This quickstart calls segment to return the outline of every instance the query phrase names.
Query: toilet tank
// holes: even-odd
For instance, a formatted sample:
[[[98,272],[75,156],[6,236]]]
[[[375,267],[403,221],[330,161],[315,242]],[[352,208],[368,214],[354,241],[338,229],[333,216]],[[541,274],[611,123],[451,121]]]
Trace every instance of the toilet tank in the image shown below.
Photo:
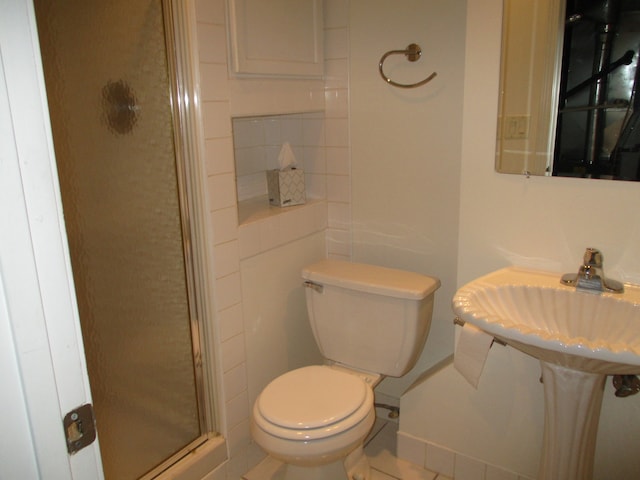
[[[326,359],[361,370],[397,377],[404,375],[414,366],[424,346],[430,327],[433,309],[434,293],[440,285],[439,279],[412,272],[370,265],[334,260],[322,260],[303,269],[302,276],[305,281],[307,310],[314,335],[321,352]]]

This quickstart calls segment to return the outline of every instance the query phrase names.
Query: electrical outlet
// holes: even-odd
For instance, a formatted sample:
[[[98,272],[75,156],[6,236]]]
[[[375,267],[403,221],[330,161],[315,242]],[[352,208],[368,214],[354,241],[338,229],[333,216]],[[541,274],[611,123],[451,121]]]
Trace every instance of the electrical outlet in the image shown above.
[[[529,116],[525,115],[510,115],[505,117],[503,133],[503,139],[527,139],[529,132]]]

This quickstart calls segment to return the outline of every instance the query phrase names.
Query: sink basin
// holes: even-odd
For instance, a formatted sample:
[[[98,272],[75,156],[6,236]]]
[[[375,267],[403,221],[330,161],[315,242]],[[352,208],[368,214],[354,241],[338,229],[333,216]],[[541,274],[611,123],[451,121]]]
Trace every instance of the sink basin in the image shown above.
[[[560,284],[560,274],[514,267],[508,267],[479,278],[460,288],[453,299],[453,309],[460,318],[512,346],[543,361],[568,368],[585,372],[603,374],[640,374],[640,287],[625,284],[625,292],[621,294],[585,292]]]
[[[458,290],[453,299],[453,308],[458,317],[506,343],[540,360],[545,398],[545,417],[543,446],[537,480],[591,480],[593,476],[593,463],[599,419],[606,374],[640,374],[640,286],[626,285],[623,294],[586,292],[561,284],[559,274],[514,267],[509,267],[476,279]]]

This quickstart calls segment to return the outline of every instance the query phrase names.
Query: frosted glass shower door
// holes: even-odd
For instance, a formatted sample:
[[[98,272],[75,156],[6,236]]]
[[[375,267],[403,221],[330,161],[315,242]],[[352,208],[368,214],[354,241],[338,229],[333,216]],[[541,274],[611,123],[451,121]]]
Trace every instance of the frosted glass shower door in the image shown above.
[[[179,184],[176,164],[162,2],[158,0],[34,0],[36,10],[63,206],[105,477],[117,480],[135,479],[156,468],[167,459],[204,439],[204,427],[199,407],[193,347],[188,284],[189,266],[185,259]]]

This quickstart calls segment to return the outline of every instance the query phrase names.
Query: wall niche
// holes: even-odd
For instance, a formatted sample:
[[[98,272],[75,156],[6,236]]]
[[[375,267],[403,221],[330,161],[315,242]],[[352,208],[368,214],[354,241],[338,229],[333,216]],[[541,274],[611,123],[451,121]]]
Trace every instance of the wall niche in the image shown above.
[[[237,117],[232,119],[239,223],[242,224],[262,216],[274,215],[293,207],[273,207],[268,204],[266,171],[279,168],[279,154],[286,142],[290,145],[295,157],[296,167],[304,171],[307,201],[312,202],[326,199],[326,171],[324,123],[324,112],[308,112],[303,113],[246,117]]]

